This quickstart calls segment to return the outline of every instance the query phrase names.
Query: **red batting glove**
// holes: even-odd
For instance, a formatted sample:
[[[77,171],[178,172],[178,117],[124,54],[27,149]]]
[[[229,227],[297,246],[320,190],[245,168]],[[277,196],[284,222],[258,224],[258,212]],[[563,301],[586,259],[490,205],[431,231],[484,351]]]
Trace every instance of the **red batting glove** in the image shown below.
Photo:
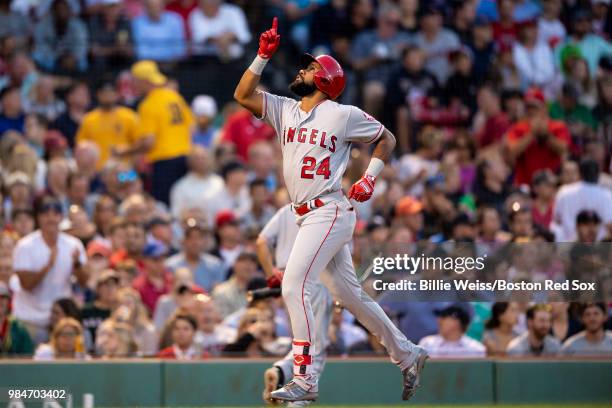
[[[277,288],[281,287],[283,276],[283,271],[280,270],[274,267],[273,271],[273,275],[266,279],[267,283],[268,288]]]
[[[353,199],[358,202],[364,202],[370,199],[373,193],[376,177],[366,174],[352,186],[349,192],[348,197],[349,199]]]
[[[273,18],[272,28],[266,31],[260,35],[258,55],[265,59],[270,59],[279,47],[280,41],[280,35],[277,34],[278,22],[277,16]]]

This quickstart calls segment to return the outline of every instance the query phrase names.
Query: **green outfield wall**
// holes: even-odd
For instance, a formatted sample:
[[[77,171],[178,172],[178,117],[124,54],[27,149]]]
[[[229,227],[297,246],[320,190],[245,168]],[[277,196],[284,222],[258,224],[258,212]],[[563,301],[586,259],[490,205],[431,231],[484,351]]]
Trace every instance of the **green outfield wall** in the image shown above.
[[[0,361],[0,406],[12,408],[42,406],[40,402],[27,400],[8,402],[8,389],[45,389],[66,390],[69,399],[57,400],[57,405],[46,405],[50,408],[83,407],[83,401],[94,401],[94,407],[141,407],[246,406],[261,405],[262,374],[272,361],[232,360],[213,360],[195,363],[185,363],[150,360],[116,362],[50,363],[8,361]],[[435,360],[429,362],[425,371],[421,388],[410,405],[442,404],[549,403],[612,403],[612,361],[513,361],[473,360],[449,361]],[[321,404],[363,405],[374,404],[396,404],[400,403],[401,377],[398,368],[383,360],[331,360],[327,365],[320,384]]]

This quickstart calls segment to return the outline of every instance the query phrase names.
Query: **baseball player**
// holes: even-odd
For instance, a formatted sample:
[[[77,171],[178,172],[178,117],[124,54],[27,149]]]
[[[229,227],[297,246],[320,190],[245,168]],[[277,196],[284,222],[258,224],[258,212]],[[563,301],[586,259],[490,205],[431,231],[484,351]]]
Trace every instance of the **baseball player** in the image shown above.
[[[259,235],[256,244],[257,256],[266,275],[269,287],[280,287],[282,279],[282,272],[285,268],[295,241],[298,231],[291,205],[287,204],[279,209],[262,230]],[[322,283],[318,282],[314,286],[311,301],[314,319],[318,335],[315,340],[315,351],[313,355],[313,370],[319,377],[322,372],[325,362],[327,343],[327,335],[333,307],[333,301],[328,291]],[[270,396],[271,392],[277,389],[293,376],[293,354],[291,350],[285,358],[274,363],[273,367],[264,372],[264,386],[263,399],[269,403],[273,403]],[[302,406],[309,401],[290,402],[290,406]],[[274,246],[274,257],[269,249]]]
[[[415,393],[427,355],[425,350],[411,343],[393,324],[376,302],[367,299],[356,277],[349,247],[356,221],[354,209],[341,189],[341,180],[349,161],[351,143],[376,143],[372,159],[363,177],[350,188],[348,198],[360,202],[367,201],[372,195],[376,179],[395,147],[395,137],[371,116],[356,107],[338,104],[334,101],[344,89],[345,81],[343,70],[337,61],[327,54],[315,58],[307,53],[300,58],[302,67],[289,89],[301,98],[299,101],[256,90],[263,69],[279,46],[280,37],[277,33],[277,19],[274,18],[271,28],[260,35],[258,55],[243,75],[235,90],[234,99],[256,116],[268,122],[276,131],[283,158],[283,174],[299,229],[282,280],[282,294],[291,322],[293,337],[294,375],[292,380],[281,388],[271,393],[272,398],[283,401],[315,400],[318,396],[318,373],[314,370],[312,356],[317,353],[318,335],[312,309],[312,295],[321,271],[327,266],[332,278],[329,288],[334,298],[339,300],[386,348],[393,362],[398,365],[403,374],[403,399],[407,400]]]

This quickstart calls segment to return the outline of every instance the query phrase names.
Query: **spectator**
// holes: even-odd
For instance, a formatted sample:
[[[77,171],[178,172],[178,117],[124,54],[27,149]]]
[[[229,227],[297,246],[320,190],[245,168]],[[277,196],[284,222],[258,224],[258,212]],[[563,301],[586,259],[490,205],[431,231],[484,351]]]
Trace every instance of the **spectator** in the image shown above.
[[[143,269],[142,254],[146,245],[146,233],[142,224],[136,223],[127,223],[124,225],[125,239],[125,245],[114,252],[110,259],[111,267],[125,260],[131,260],[135,262],[139,269]]]
[[[9,130],[14,130],[23,134],[25,117],[22,107],[22,101],[20,91],[18,87],[6,87],[0,93],[0,103],[1,107],[0,122],[0,135]]]
[[[558,354],[561,348],[560,340],[549,334],[551,327],[551,311],[549,305],[542,304],[532,306],[527,311],[527,332],[512,340],[508,345],[507,354],[511,356],[549,356]]]
[[[414,143],[412,136],[418,124],[417,107],[426,98],[439,94],[439,85],[435,76],[424,68],[426,54],[422,49],[413,45],[406,48],[402,54],[401,66],[391,74],[387,87],[388,92],[386,102],[388,109],[387,115],[392,115],[391,122],[395,124],[397,136],[402,154],[407,154],[411,149]]]
[[[444,91],[444,99],[447,104],[451,106],[457,106],[462,113],[468,108],[470,113],[475,111],[476,106],[475,102],[477,90],[477,83],[478,79],[472,75],[473,65],[473,55],[471,50],[464,45],[458,49],[450,52],[448,59],[451,67]]]
[[[215,223],[215,227],[217,234],[217,246],[212,252],[212,254],[220,258],[223,262],[226,268],[231,268],[236,260],[244,250],[243,238],[239,221],[232,211],[225,210],[218,213]]]
[[[485,85],[478,90],[477,99],[478,112],[474,121],[475,138],[479,147],[483,148],[500,145],[506,132],[511,125],[509,117],[502,109],[500,95],[496,92],[494,88]]]
[[[247,176],[247,181],[251,182],[256,179],[262,179],[269,193],[276,191],[279,186],[277,163],[278,162],[275,150],[275,143],[264,141],[259,141],[254,143],[249,147],[248,154],[248,160],[249,172]]]
[[[60,115],[50,124],[50,128],[58,130],[68,143],[71,149],[75,147],[75,136],[84,116],[91,104],[88,85],[83,82],[74,83],[67,91],[65,99],[67,104],[65,111]]]
[[[193,316],[186,314],[176,314],[169,323],[172,333],[172,345],[159,351],[158,357],[166,359],[187,360],[197,360],[205,357],[194,342],[195,335],[197,327],[197,322]]]
[[[256,118],[247,110],[241,109],[227,118],[225,125],[221,131],[221,142],[233,144],[240,159],[246,162],[248,159],[248,152],[250,146],[260,140],[271,141],[275,139],[275,132],[271,126],[264,122]]]
[[[569,82],[564,84],[558,99],[551,104],[549,110],[551,119],[562,121],[567,125],[575,143],[582,147],[590,137],[592,133],[596,128],[596,124],[590,109],[583,105],[579,104],[579,91],[576,86]]]
[[[522,206],[518,203],[513,207],[508,216],[509,229],[514,241],[518,238],[524,238],[529,239],[533,237],[534,230],[532,214],[529,208]]]
[[[236,161],[226,163],[221,169],[220,174],[224,181],[224,186],[220,192],[215,196],[213,200],[209,199],[207,213],[210,221],[215,220],[217,216],[223,212],[231,212],[238,217],[242,217],[249,209],[251,205],[251,200],[246,182],[247,178],[247,174],[245,166],[241,163]]]
[[[419,341],[419,346],[424,347],[431,357],[448,357],[453,358],[476,357],[485,357],[485,346],[481,343],[466,336],[465,332],[469,324],[470,318],[468,313],[462,308],[455,306],[451,306],[435,312],[438,317],[438,334],[427,336]]]
[[[50,344],[43,344],[39,345],[34,354],[34,360],[78,359],[82,359],[86,356],[84,348],[84,344],[83,329],[80,323],[75,319],[67,317],[60,320],[54,327],[51,336]]]
[[[96,355],[104,359],[125,358],[135,356],[138,350],[138,347],[135,341],[132,328],[128,324],[116,321],[112,319],[107,319],[99,326],[96,337]]]
[[[511,49],[516,41],[518,36],[518,32],[520,25],[516,22],[514,18],[515,4],[514,0],[501,0],[497,2],[498,6],[499,16],[499,20],[493,23],[493,37],[500,51],[504,49]]]
[[[172,284],[172,276],[164,265],[167,255],[167,249],[163,244],[156,242],[151,242],[145,246],[142,255],[144,267],[141,273],[133,282],[133,287],[140,293],[142,300],[151,316],[154,312],[159,298],[170,291]]]
[[[435,176],[439,170],[439,158],[443,150],[443,134],[433,127],[428,126],[422,129],[418,138],[419,146],[415,153],[404,154],[397,165],[397,179],[402,183],[405,190],[408,194],[417,197],[422,197],[424,189],[424,184],[427,178]]]
[[[228,357],[236,357],[245,356],[249,357],[262,356],[283,356],[290,348],[290,342],[289,338],[278,337],[275,332],[273,315],[269,310],[254,308],[249,308],[245,312],[239,323],[236,341],[225,346],[222,352]]]
[[[91,36],[90,51],[92,58],[92,68],[103,72],[127,65],[133,54],[132,41],[132,32],[129,19],[123,13],[121,0],[102,0],[101,8],[99,13],[95,13],[89,17],[89,29]]]
[[[9,220],[13,219],[13,212],[19,210],[30,209],[32,206],[34,193],[31,181],[27,175],[20,171],[9,173],[5,180],[6,196],[3,205],[3,211],[4,217]]]
[[[203,352],[213,356],[218,356],[225,345],[235,340],[236,336],[236,330],[221,324],[221,317],[213,301],[210,297],[203,295],[197,295],[194,304],[194,311],[198,324],[198,330],[196,333],[194,341]]]
[[[73,299],[74,298],[61,298],[52,303],[49,324],[48,328],[51,333],[54,328],[59,321],[64,318],[71,318],[80,322],[81,320],[81,311],[79,307]]]
[[[136,347],[132,347],[133,352],[138,352],[140,356],[152,356],[156,354],[157,350],[157,336],[154,325],[151,322],[146,308],[142,302],[139,293],[130,287],[123,287],[117,291],[117,308],[112,315],[112,319],[109,320],[127,325]]]
[[[358,34],[351,45],[351,55],[354,69],[358,72],[363,72],[364,82],[363,92],[364,98],[364,110],[370,113],[375,117],[381,117],[381,106],[386,94],[385,86],[393,69],[394,63],[400,59],[402,49],[407,46],[410,38],[406,33],[400,31],[398,26],[400,17],[399,11],[395,6],[387,5],[379,9],[377,17],[377,25],[375,30],[364,31]]]
[[[477,205],[486,205],[495,208],[500,214],[504,212],[503,206],[511,191],[511,187],[508,183],[508,177],[510,173],[510,169],[499,156],[494,156],[490,157],[485,157],[478,163],[476,171],[477,174],[474,189],[474,193]]]
[[[70,296],[71,292],[70,282],[73,273],[81,285],[85,285],[88,279],[88,273],[82,266],[87,262],[84,247],[80,241],[58,230],[61,219],[62,209],[59,201],[49,196],[42,196],[37,203],[35,211],[39,229],[19,241],[15,249],[13,259],[13,268],[19,279],[20,288],[16,293],[14,301],[15,317],[24,322],[32,338],[36,342],[44,341],[46,336],[46,328],[49,323],[51,305],[57,298]],[[32,257],[33,252],[40,256]]]
[[[577,103],[593,110],[598,104],[597,93],[597,83],[590,73],[587,61],[583,58],[576,58],[569,66],[569,68],[565,75],[566,82],[572,85],[577,91],[578,96]]]
[[[408,228],[415,242],[423,238],[423,228],[424,220],[422,212],[424,208],[422,202],[411,196],[406,196],[397,201],[395,208],[395,215],[400,221],[402,226]]]
[[[132,32],[135,49],[136,58],[139,60],[151,60],[159,62],[172,62],[180,59],[184,57],[186,53],[185,32],[180,16],[172,12],[164,11],[164,3],[160,0],[147,0],[143,2],[144,4],[144,13],[132,20]]]
[[[532,210],[532,217],[534,224],[539,226],[546,230],[550,229],[553,216],[553,207],[556,191],[556,177],[548,170],[540,170],[534,174],[532,182],[532,189],[534,196]]]
[[[232,269],[232,274],[228,280],[216,286],[212,293],[212,297],[222,317],[224,318],[247,305],[246,292],[246,287],[249,282],[255,275],[257,271],[257,259],[254,254],[243,252],[237,258]]]
[[[32,354],[34,350],[31,338],[27,330],[20,321],[16,319],[11,315],[10,310],[11,295],[6,282],[0,281],[0,327],[3,327],[0,331],[0,357],[13,356],[23,356]]]
[[[41,115],[47,122],[55,120],[58,117],[65,111],[66,107],[64,102],[57,98],[56,93],[56,85],[55,81],[52,77],[44,75],[39,77],[33,86],[31,91],[23,101],[23,107],[26,114],[34,114]],[[27,132],[27,117],[24,130]]]
[[[612,46],[608,41],[592,32],[592,13],[587,9],[581,9],[579,8],[572,13],[571,18],[571,24],[572,28],[570,36],[556,47],[555,52],[558,64],[561,64],[563,52],[567,47],[577,47],[581,56],[587,61],[591,75],[596,73],[599,62],[601,58],[612,53]]]
[[[55,158],[49,162],[48,166],[46,182],[46,193],[50,195],[60,202],[62,206],[62,213],[67,216],[68,213],[68,199],[67,195],[68,189],[68,179],[70,175],[70,166],[68,161],[63,158]]]
[[[92,192],[97,192],[102,189],[100,175],[96,168],[100,154],[99,148],[94,142],[86,141],[81,141],[76,143],[74,151],[74,158],[76,169],[76,171],[88,177],[92,186],[90,188]]]
[[[86,26],[75,14],[67,0],[54,0],[49,14],[45,15],[34,27],[34,43],[33,58],[43,69],[67,73],[78,71],[85,71],[87,67],[87,46],[88,38]]]
[[[224,183],[222,178],[218,175],[212,172],[213,167],[213,163],[208,150],[200,146],[196,145],[192,149],[187,159],[187,163],[189,170],[187,174],[175,182],[171,188],[170,195],[171,212],[175,217],[179,217],[184,210],[194,208],[200,208],[205,211],[217,198],[220,193],[224,188]]]
[[[612,227],[612,208],[609,204],[612,199],[612,193],[605,188],[597,184],[599,177],[599,166],[594,160],[584,159],[580,164],[580,171],[581,181],[579,181],[562,186],[559,190],[555,198],[553,221],[553,225],[552,229],[555,234],[555,238],[557,242],[571,242],[575,240],[576,236],[576,223],[577,215],[583,210],[589,209],[597,213],[603,224],[598,234],[598,238],[603,237],[606,233],[604,227],[610,231]]]
[[[438,83],[445,83],[450,74],[450,65],[448,59],[448,55],[451,51],[460,47],[460,42],[458,36],[452,31],[443,27],[443,18],[441,9],[432,4],[424,4],[420,17],[420,31],[415,35],[414,43],[426,52],[426,59],[425,68],[437,77]]]
[[[270,200],[270,195],[266,185],[265,180],[257,179],[250,182],[249,187],[251,207],[249,211],[244,214],[241,220],[243,227],[248,230],[260,231],[273,216],[276,211],[274,207],[269,204]]]
[[[530,88],[525,95],[525,102],[527,106],[526,118],[512,126],[508,131],[506,138],[506,145],[515,164],[515,172],[514,181],[516,185],[530,184],[533,175],[537,170],[549,169],[554,172],[558,171],[563,157],[571,145],[571,140],[567,126],[562,122],[549,119],[542,91],[536,88]]]
[[[212,124],[217,114],[217,105],[215,99],[208,95],[198,95],[192,100],[191,108],[195,118],[195,127],[192,133],[192,143],[203,147],[207,149],[212,148],[214,142],[217,135],[217,127]]]
[[[598,241],[598,236],[601,226],[601,219],[597,213],[591,210],[583,210],[576,216],[576,230],[577,242],[582,243],[592,244]]]
[[[221,260],[216,256],[206,253],[205,250],[212,238],[210,229],[207,226],[198,224],[195,219],[189,218],[187,226],[184,231],[184,238],[182,242],[182,251],[166,260],[166,266],[175,273],[180,268],[187,268],[192,272],[194,283],[203,288],[210,294],[216,285],[224,281],[226,274],[226,268]]]
[[[96,300],[92,303],[85,305],[81,313],[83,326],[84,329],[89,331],[90,341],[89,352],[93,352],[96,341],[96,335],[98,328],[102,322],[110,317],[112,311],[116,306],[117,301],[116,296],[119,280],[119,278],[115,271],[107,269],[98,276],[96,284]]]
[[[138,153],[147,153],[147,159],[152,165],[152,178],[156,181],[153,185],[153,196],[158,200],[168,205],[170,189],[173,183],[187,172],[186,157],[191,148],[191,135],[190,128],[193,122],[192,114],[184,99],[176,91],[165,86],[167,80],[165,76],[160,73],[155,63],[151,61],[142,61],[132,66],[132,74],[135,80],[135,84],[138,94],[145,96],[138,108],[140,122],[137,134],[138,139],[134,146],[128,149],[116,149],[115,153],[120,156],[128,156]],[[149,0],[156,2],[160,0]]]
[[[161,296],[158,302],[155,312],[153,316],[153,320],[155,327],[158,332],[164,332],[164,328],[171,317],[177,311],[182,312],[188,310],[194,300],[194,293],[202,292],[202,288],[194,284],[193,276],[190,270],[186,268],[180,268],[174,271],[172,291],[167,294]]]
[[[172,228],[172,220],[165,212],[160,214],[155,214],[149,221],[147,225],[148,233],[148,241],[157,242],[162,244],[168,249],[168,253],[172,254],[176,252],[173,246],[174,240]]]
[[[544,0],[542,3],[542,14],[538,19],[538,38],[540,42],[545,43],[552,49],[559,43],[564,41],[567,35],[566,28],[560,20],[560,16],[563,5],[561,0]]]
[[[519,40],[513,45],[513,61],[524,81],[531,87],[540,87],[547,93],[551,93],[556,77],[553,54],[548,44],[538,40],[538,28],[535,22],[523,24],[519,30]]]
[[[477,16],[473,24],[471,36],[466,44],[472,52],[474,57],[472,75],[482,83],[491,76],[491,70],[492,64],[495,58],[496,48],[493,39],[493,33],[490,21],[487,17],[481,16]]]
[[[188,18],[189,30],[194,44],[193,49],[195,55],[217,56],[223,62],[239,59],[244,53],[243,46],[250,41],[251,37],[244,12],[236,5],[226,3],[222,0],[198,0],[198,7],[192,11]]]
[[[518,316],[519,312],[518,305],[513,302],[497,302],[493,304],[491,311],[491,317],[487,322],[485,326],[486,329],[483,335],[483,342],[486,348],[487,356],[501,356],[505,355],[509,343],[520,334],[514,329],[518,323]]]
[[[581,306],[581,314],[582,322],[585,328],[584,330],[566,340],[562,348],[561,353],[565,355],[578,356],[601,356],[612,355],[612,332],[605,330],[605,324],[608,317],[607,308],[604,302],[599,302],[595,303],[587,303]]]
[[[15,44],[15,48],[20,48],[26,45],[31,34],[32,25],[30,20],[24,15],[19,12],[12,9],[10,0],[0,1],[0,38],[10,38]]]

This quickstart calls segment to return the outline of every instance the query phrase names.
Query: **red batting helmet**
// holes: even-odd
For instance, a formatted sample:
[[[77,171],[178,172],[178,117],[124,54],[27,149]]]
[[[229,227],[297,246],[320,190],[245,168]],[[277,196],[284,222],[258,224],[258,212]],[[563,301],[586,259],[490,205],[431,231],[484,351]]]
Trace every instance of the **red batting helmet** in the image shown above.
[[[314,83],[318,89],[334,100],[341,94],[344,89],[346,81],[343,70],[339,63],[332,57],[328,55],[322,55],[315,57],[309,54],[303,54],[300,59],[300,64],[304,69],[312,62],[316,62],[320,64],[322,69],[316,72],[314,78]]]

